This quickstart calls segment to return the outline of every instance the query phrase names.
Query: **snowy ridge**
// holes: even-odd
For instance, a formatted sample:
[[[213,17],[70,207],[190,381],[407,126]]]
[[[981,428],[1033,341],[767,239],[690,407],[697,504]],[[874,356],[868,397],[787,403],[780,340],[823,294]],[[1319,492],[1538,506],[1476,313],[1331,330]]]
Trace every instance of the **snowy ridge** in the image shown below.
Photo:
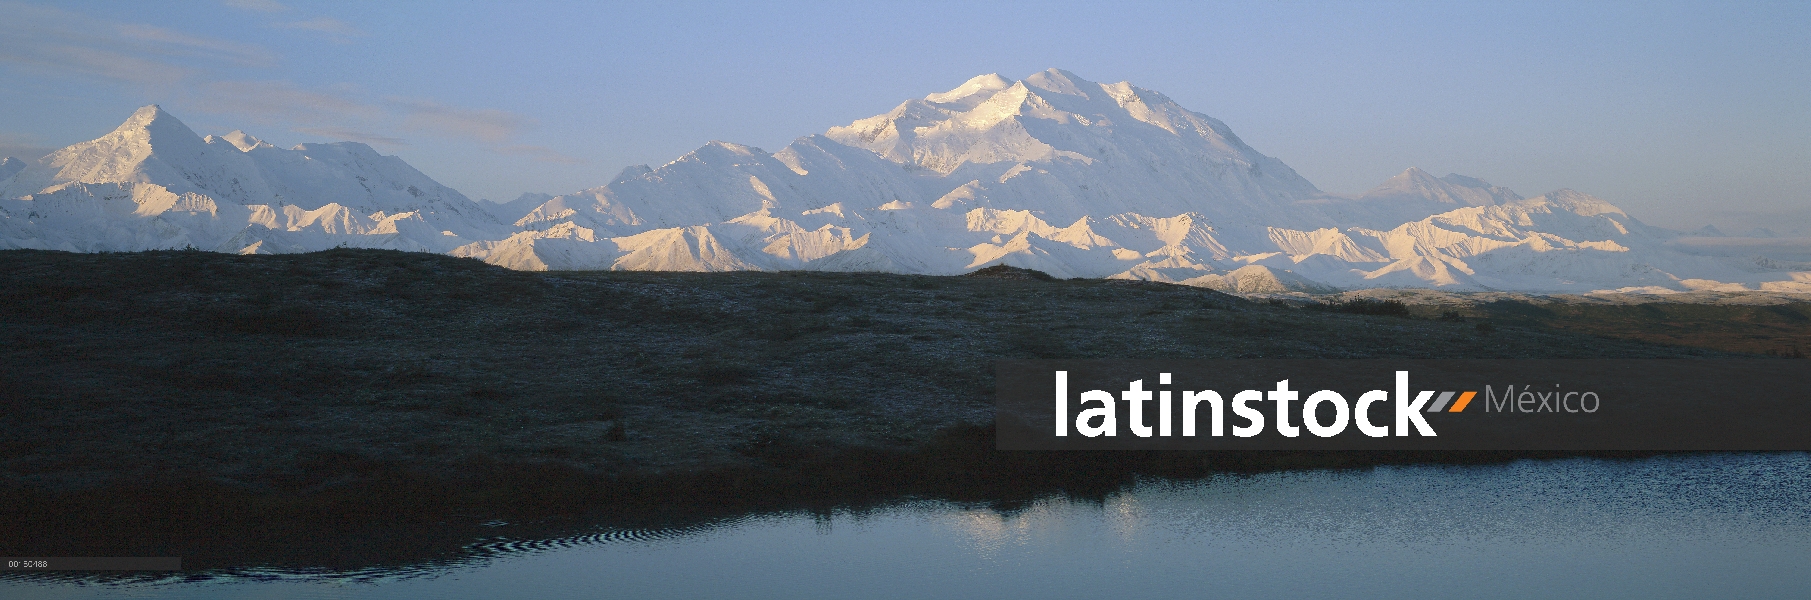
[[[193,247],[224,252],[263,253],[317,250],[340,245],[445,252],[474,240],[507,234],[507,230],[473,201],[418,172],[396,157],[382,156],[360,143],[304,144],[285,151],[240,132],[203,138],[157,106],[146,106],[107,136],[53,152],[0,183],[1,247],[96,251]]]
[[[15,157],[5,157],[0,163],[0,186],[4,186],[17,173],[24,169],[26,165],[25,162]]]
[[[282,150],[241,131],[203,138],[154,105],[140,110],[112,133],[23,165],[0,163],[0,246],[93,251],[184,247],[247,253],[302,252],[342,245],[449,253],[517,269],[816,270],[956,274],[998,264],[1036,269],[1061,277],[1105,277],[1173,282],[1241,293],[1319,292],[1383,287],[1542,292],[1752,290],[1811,293],[1811,276],[1803,264],[1695,251],[1675,232],[1647,226],[1607,202],[1569,189],[1529,198],[1477,179],[1409,169],[1356,199],[1326,195],[1283,163],[1246,145],[1225,124],[1130,83],[1100,84],[1054,68],[1015,82],[991,73],[819,135],[804,136],[776,152],[715,140],[660,167],[631,166],[605,185],[558,196],[526,194],[509,203],[474,202],[393,158],[356,143],[308,144]]]

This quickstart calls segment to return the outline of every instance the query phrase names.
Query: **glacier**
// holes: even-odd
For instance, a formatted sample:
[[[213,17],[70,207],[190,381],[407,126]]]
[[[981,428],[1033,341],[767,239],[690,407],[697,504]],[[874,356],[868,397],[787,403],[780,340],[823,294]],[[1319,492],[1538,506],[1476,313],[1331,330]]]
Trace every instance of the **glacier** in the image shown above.
[[[157,106],[142,107],[113,132],[38,159],[0,162],[0,246],[89,252],[184,248],[252,254],[360,247],[443,253],[521,270],[866,271],[948,275],[1001,264],[1044,271],[1058,277],[1139,279],[1253,294],[1392,288],[1553,293],[1743,290],[1811,293],[1811,265],[1688,249],[1686,234],[1646,225],[1607,201],[1567,189],[1530,198],[1474,178],[1408,169],[1359,197],[1324,193],[1281,161],[1252,149],[1223,123],[1128,82],[1101,84],[1055,68],[1016,81],[990,73],[853,123],[797,139],[778,152],[715,140],[660,167],[631,166],[602,186],[559,195],[527,194],[507,203],[473,201],[392,157],[353,141],[278,148],[241,131],[202,137]]]

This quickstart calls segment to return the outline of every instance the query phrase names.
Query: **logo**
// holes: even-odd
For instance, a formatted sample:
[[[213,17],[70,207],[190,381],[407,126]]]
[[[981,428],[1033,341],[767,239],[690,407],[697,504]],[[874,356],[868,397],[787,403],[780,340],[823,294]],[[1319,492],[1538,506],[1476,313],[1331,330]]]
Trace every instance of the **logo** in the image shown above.
[[[1562,360],[1004,360],[996,362],[996,447],[1008,450],[1456,450],[1603,451],[1811,450],[1811,373],[1797,361],[1762,359],[1722,360],[1640,359]]]
[[[1421,391],[1411,396],[1408,371],[1395,371],[1394,394],[1377,388],[1360,394],[1352,404],[1339,392],[1324,389],[1308,395],[1296,410],[1290,404],[1301,399],[1299,391],[1290,389],[1289,379],[1279,380],[1271,391],[1245,390],[1230,395],[1230,402],[1216,390],[1156,390],[1156,436],[1168,437],[1176,434],[1174,425],[1179,412],[1182,437],[1195,437],[1202,417],[1207,417],[1209,436],[1225,436],[1228,410],[1247,424],[1230,427],[1234,437],[1254,437],[1264,432],[1267,426],[1266,413],[1251,404],[1272,401],[1275,432],[1287,438],[1299,437],[1305,428],[1310,435],[1326,438],[1342,434],[1352,425],[1361,434],[1373,438],[1393,436],[1434,436],[1438,435],[1423,416],[1424,412],[1463,412],[1478,392]],[[1111,392],[1096,389],[1080,393],[1072,428],[1081,436],[1117,436],[1119,409]],[[1129,417],[1128,430],[1133,436],[1151,438],[1155,431],[1146,421],[1146,403],[1153,401],[1153,390],[1143,389],[1144,380],[1133,380],[1119,396]],[[1054,416],[1056,437],[1067,437],[1071,431],[1068,371],[1054,371],[1056,394]],[[1370,418],[1373,404],[1393,402],[1394,428],[1378,425]],[[1159,373],[1158,385],[1171,386],[1172,374]],[[1331,419],[1321,422],[1322,407],[1331,407]]]

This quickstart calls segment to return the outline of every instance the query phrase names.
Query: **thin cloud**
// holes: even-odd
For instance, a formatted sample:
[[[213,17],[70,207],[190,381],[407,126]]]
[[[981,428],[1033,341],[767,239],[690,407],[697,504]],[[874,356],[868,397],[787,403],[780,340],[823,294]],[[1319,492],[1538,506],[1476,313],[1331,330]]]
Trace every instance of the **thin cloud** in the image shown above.
[[[385,99],[388,104],[404,114],[403,124],[405,128],[443,137],[467,138],[493,144],[505,142],[533,125],[532,120],[517,114],[495,109],[469,109],[454,107],[427,100],[390,97]]]
[[[374,98],[368,93],[346,85],[304,87],[282,79],[219,79],[223,68],[275,69],[281,57],[263,46],[204,36],[142,23],[127,23],[63,9],[0,1],[0,66],[32,70],[52,78],[89,77],[127,85],[145,96],[163,98],[184,108],[329,138],[401,147],[417,136],[473,143],[490,152],[558,164],[581,164],[585,161],[548,148],[514,143],[521,133],[536,126],[532,119],[505,110],[461,107],[426,99],[395,97]],[[369,34],[338,18],[323,17],[271,24],[275,27],[315,33],[340,41]],[[272,0],[225,0],[231,9],[276,13],[289,8]],[[29,154],[37,151],[36,145],[0,139],[0,146],[15,148],[9,152]]]
[[[395,146],[405,146],[410,145],[404,139],[379,135],[344,127],[327,126],[325,127],[303,127],[295,128],[294,131],[339,140],[355,141],[369,144]]]
[[[286,81],[218,81],[202,85],[205,92],[194,99],[194,105],[209,112],[242,115],[264,123],[292,123],[299,132],[380,144],[403,145],[407,143],[401,137],[374,132],[398,130],[433,137],[478,142],[499,153],[525,155],[545,162],[559,162],[575,160],[550,149],[507,144],[534,123],[531,119],[502,110],[462,108],[429,100],[391,97],[377,103],[361,101],[353,88],[303,88]]]
[[[138,24],[122,24],[114,27],[121,38],[153,43],[170,55],[184,55],[230,62],[240,66],[267,67],[276,65],[275,54],[263,48],[247,44],[196,37],[154,26]]]
[[[287,120],[317,127],[333,125],[342,127],[346,122],[381,121],[385,113],[381,108],[363,103],[339,93],[303,89],[282,81],[219,81],[205,84],[206,93],[196,100],[196,104],[204,110],[222,113],[246,115],[268,122]]]
[[[301,21],[277,23],[273,26],[280,28],[307,31],[324,34],[334,41],[343,43],[348,42],[352,38],[369,36],[368,33],[346,22],[329,17],[320,17]]]
[[[286,11],[290,8],[274,0],[225,0],[221,3],[229,7],[244,10],[260,12],[281,12]]]
[[[538,162],[567,165],[578,165],[588,163],[585,159],[569,156],[547,147],[530,145],[511,145],[493,148],[492,151],[500,154],[525,156],[532,160]]]
[[[237,66],[268,67],[276,65],[276,56],[263,47],[184,34],[154,26],[114,22],[54,8],[12,3],[0,3],[0,12],[7,16],[0,20],[0,63],[7,63],[63,75],[87,76],[132,83],[169,85],[195,76],[211,63]]]
[[[182,66],[103,49],[70,45],[47,44],[28,48],[0,46],[0,61],[30,68],[50,71],[60,75],[79,75],[147,85],[168,85],[187,78],[195,71]]]

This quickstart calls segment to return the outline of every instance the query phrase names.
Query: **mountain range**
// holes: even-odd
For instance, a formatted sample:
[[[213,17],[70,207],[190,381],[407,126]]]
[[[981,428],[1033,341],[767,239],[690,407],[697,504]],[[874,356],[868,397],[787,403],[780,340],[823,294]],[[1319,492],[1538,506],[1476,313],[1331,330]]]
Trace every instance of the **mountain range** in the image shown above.
[[[1359,197],[1325,194],[1281,161],[1256,151],[1216,119],[1188,110],[1162,94],[1123,82],[1103,85],[1054,68],[1014,82],[990,73],[883,113],[797,140],[776,152],[715,140],[662,166],[629,166],[606,185],[555,196],[528,193],[510,203],[476,202],[394,158],[354,142],[275,147],[241,131],[203,137],[155,105],[142,108],[111,133],[31,161],[0,162],[0,247],[95,252],[189,247],[236,254],[300,252],[343,246],[447,253],[523,270],[604,269],[695,271],[814,270],[957,274],[1000,263],[1063,277],[1143,279],[1251,293],[1392,287],[1541,292],[1736,290],[1811,292],[1811,265],[1746,256],[1682,251],[1681,233],[1645,225],[1607,201],[1567,189],[1528,198],[1472,177],[1408,169]]]

